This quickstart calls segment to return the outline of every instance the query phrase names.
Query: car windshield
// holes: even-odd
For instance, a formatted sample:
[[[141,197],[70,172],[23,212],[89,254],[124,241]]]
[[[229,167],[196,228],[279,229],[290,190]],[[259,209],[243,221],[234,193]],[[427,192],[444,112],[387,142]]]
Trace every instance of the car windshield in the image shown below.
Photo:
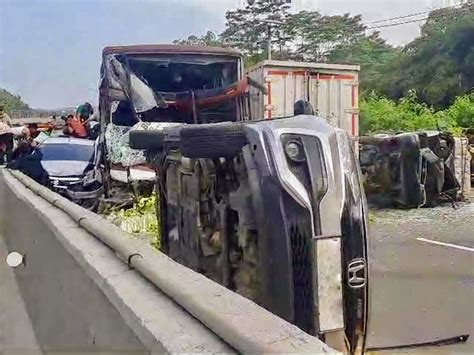
[[[94,150],[94,145],[72,144],[68,144],[44,144],[39,148],[43,156],[42,160],[49,161],[60,161],[58,160],[67,161],[81,161],[88,162],[93,160]]]

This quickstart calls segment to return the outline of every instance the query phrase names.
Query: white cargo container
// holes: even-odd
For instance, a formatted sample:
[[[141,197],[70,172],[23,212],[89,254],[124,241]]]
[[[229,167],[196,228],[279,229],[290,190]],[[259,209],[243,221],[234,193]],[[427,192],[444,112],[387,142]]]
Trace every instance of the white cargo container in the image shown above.
[[[269,94],[265,95],[256,89],[250,88],[251,100],[250,108],[253,118],[266,118],[292,116],[294,112],[294,103],[299,100],[305,100],[311,103],[317,114],[324,117],[332,124],[346,130],[350,136],[358,136],[359,129],[358,100],[358,82],[360,67],[353,65],[346,65],[281,61],[268,60],[260,63],[248,70],[247,75],[254,80],[266,86]]]

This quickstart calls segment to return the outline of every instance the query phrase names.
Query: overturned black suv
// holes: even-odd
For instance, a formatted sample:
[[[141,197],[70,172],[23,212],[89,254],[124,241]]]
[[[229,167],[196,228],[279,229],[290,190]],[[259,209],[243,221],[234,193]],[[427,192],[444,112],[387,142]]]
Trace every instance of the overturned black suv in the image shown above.
[[[415,208],[425,206],[434,206],[445,200],[455,201],[461,186],[455,175],[455,139],[450,133],[435,131],[421,131],[419,132],[407,132],[394,135],[381,134],[370,137],[360,137],[360,163],[365,179],[365,188],[369,202],[374,205],[383,207],[394,206],[408,208]]]
[[[367,212],[358,163],[348,136],[344,131],[329,125],[323,118],[307,115],[267,120],[253,120],[246,103],[249,98],[246,85],[259,85],[242,78],[242,58],[233,50],[193,47],[152,46],[110,47],[104,51],[103,79],[101,87],[102,127],[119,121],[108,104],[113,101],[127,102],[133,109],[126,117],[141,129],[130,128],[129,147],[145,153],[147,165],[156,173],[156,185],[160,203],[157,207],[163,249],[170,257],[245,296],[339,349],[354,352],[363,352],[367,327],[368,289]],[[184,81],[197,86],[185,89]]]

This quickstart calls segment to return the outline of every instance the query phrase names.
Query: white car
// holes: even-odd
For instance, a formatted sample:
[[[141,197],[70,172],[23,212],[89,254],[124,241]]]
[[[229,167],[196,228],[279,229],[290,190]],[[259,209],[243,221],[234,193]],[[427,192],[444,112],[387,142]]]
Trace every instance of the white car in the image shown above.
[[[43,156],[42,161],[42,165],[49,175],[51,184],[55,191],[67,197],[74,202],[88,209],[94,210],[98,207],[99,199],[103,193],[102,179],[98,166],[99,161],[96,141],[69,137],[57,137],[45,139],[38,147]]]

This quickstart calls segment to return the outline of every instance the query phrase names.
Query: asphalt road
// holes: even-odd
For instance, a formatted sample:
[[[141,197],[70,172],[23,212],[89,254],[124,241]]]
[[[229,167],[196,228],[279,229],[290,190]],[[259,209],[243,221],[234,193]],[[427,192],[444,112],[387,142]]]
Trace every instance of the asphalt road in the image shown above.
[[[474,204],[463,204],[457,211],[449,206],[439,207],[431,209],[372,211],[370,219],[372,269],[371,274],[372,304],[368,342],[369,347],[380,347],[415,344],[449,338],[465,334],[472,335],[466,343],[447,346],[414,348],[399,350],[403,352],[447,354],[456,353],[474,353]],[[449,246],[433,243],[430,241],[453,244]],[[416,238],[423,238],[429,241],[421,241]],[[394,353],[394,350],[382,352]]]
[[[7,266],[5,261],[7,254],[7,247],[1,235],[0,236],[0,355],[38,355],[42,354],[29,318],[27,311],[16,282],[13,269]]]

